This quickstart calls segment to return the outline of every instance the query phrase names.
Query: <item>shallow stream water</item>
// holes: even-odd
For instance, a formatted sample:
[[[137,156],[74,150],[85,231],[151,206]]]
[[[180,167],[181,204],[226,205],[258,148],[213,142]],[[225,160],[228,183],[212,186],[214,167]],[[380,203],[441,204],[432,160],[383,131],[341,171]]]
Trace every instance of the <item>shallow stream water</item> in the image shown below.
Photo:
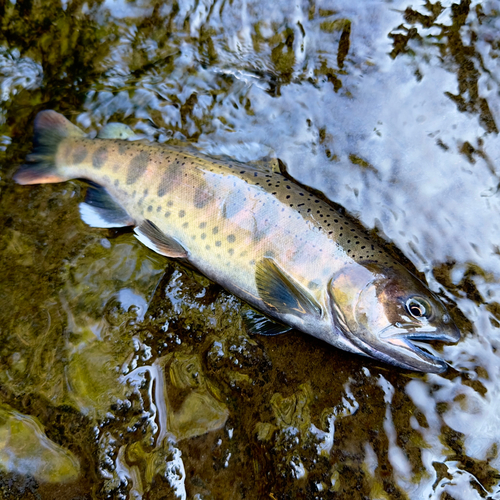
[[[403,0],[270,2],[265,0],[105,1],[8,0],[0,4],[0,498],[11,499],[366,499],[500,499],[500,139],[500,3],[495,1],[429,2]],[[381,238],[445,300],[463,336],[459,344],[436,348],[451,366],[440,376],[411,373],[344,352],[298,332],[275,337],[249,336],[241,326],[241,302],[193,270],[151,252],[128,232],[89,228],[79,218],[78,206],[86,189],[79,181],[39,186],[16,186],[11,176],[31,149],[33,118],[42,109],[56,109],[93,136],[108,122],[124,122],[146,140],[186,142],[207,154],[229,156],[244,162],[277,156],[298,181],[322,192]]]

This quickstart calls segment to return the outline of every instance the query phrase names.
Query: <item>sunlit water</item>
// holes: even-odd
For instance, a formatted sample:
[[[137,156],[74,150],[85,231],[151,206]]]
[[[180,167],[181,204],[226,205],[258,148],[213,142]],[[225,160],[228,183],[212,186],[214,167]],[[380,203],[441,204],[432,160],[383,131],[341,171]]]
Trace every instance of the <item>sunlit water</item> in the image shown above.
[[[0,4],[0,333],[0,497],[5,498],[200,498],[288,498],[453,499],[500,498],[500,362],[497,351],[500,322],[499,144],[500,108],[500,3],[494,2],[431,3],[399,1],[268,2],[264,1],[168,2],[18,2]],[[78,209],[85,187],[77,182],[39,186],[16,186],[11,175],[30,149],[33,117],[43,108],[61,111],[93,137],[109,120],[128,123],[139,136],[158,141],[189,141],[202,152],[251,162],[267,156],[279,157],[298,181],[320,190],[400,250],[445,300],[462,332],[462,341],[441,351],[451,368],[443,375],[414,374],[352,356],[297,332],[272,338],[249,337],[241,327],[241,302],[193,271],[150,252],[127,233],[89,228],[79,220]]]

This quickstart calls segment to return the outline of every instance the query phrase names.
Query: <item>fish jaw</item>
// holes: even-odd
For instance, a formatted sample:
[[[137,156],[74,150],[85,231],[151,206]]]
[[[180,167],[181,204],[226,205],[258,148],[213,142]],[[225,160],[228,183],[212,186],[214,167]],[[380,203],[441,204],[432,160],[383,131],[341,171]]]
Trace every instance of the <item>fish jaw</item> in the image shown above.
[[[395,327],[396,332],[383,338],[371,332],[358,330],[354,332],[345,326],[339,329],[343,337],[363,354],[373,359],[379,360],[409,370],[430,373],[441,373],[447,370],[448,366],[445,360],[422,349],[413,341],[439,341],[449,343],[456,343],[460,335],[446,333],[428,332],[416,333]]]
[[[369,352],[374,348],[367,345],[365,352],[373,357],[383,358],[387,356],[391,363],[406,369],[432,373],[441,373],[447,370],[448,366],[445,360],[424,350],[414,342],[438,341],[446,343],[456,343],[460,338],[460,334],[458,329],[453,323],[448,330],[437,331],[434,329],[427,329],[423,328],[410,331],[403,325],[397,327],[392,325],[383,332],[377,335],[381,342],[377,345],[375,356]],[[412,328],[413,325],[407,325],[407,328]]]
[[[404,368],[432,373],[442,373],[448,368],[448,364],[441,358],[431,354],[422,349],[412,341],[422,342],[431,341],[437,341],[445,343],[455,343],[459,341],[460,337],[460,333],[458,329],[454,324],[450,324],[447,329],[438,331],[434,328],[430,328],[423,327],[416,330],[412,324],[395,327],[392,326],[379,334],[379,338],[386,342],[390,350],[394,351],[392,357],[401,361],[400,366]],[[411,362],[405,362],[409,357]],[[413,332],[409,330],[413,328]]]

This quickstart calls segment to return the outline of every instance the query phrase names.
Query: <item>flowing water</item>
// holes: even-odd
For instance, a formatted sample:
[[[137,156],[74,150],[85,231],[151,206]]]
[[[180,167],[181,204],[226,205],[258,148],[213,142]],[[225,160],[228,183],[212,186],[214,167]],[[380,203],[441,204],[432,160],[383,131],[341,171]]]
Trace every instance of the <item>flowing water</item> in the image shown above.
[[[0,496],[9,499],[425,499],[500,499],[500,141],[500,3],[496,1],[330,1],[192,0],[163,2],[151,0],[5,0],[0,5]],[[86,186],[77,181],[43,186],[18,186],[11,176],[30,150],[33,119],[42,108],[58,110],[93,136],[109,121],[126,122],[141,138],[188,143],[205,153],[255,162],[266,156],[279,157],[295,179],[324,193],[388,242],[388,249],[427,279],[431,288],[450,304],[450,312],[463,333],[460,343],[437,349],[451,367],[441,376],[411,373],[338,350],[299,332],[275,337],[251,337],[241,328],[241,302],[191,269],[148,251],[129,232],[89,228],[78,217]]]

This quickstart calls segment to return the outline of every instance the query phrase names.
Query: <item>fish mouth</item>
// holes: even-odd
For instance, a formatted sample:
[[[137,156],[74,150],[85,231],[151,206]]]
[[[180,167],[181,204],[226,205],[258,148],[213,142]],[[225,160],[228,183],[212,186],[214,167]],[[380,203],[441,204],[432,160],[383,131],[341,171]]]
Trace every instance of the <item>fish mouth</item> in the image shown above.
[[[419,344],[422,342],[434,341],[446,343],[456,343],[460,338],[460,333],[458,329],[454,328],[450,328],[445,331],[436,329],[405,332],[397,331],[382,333],[379,337],[385,344],[385,348],[381,349],[381,345],[377,346],[379,350],[378,357],[381,355],[390,357],[390,362],[403,368],[432,373],[442,373],[449,367],[448,363],[443,359],[424,350]],[[395,330],[403,330],[404,326],[401,327]],[[423,346],[431,348],[427,343]]]

